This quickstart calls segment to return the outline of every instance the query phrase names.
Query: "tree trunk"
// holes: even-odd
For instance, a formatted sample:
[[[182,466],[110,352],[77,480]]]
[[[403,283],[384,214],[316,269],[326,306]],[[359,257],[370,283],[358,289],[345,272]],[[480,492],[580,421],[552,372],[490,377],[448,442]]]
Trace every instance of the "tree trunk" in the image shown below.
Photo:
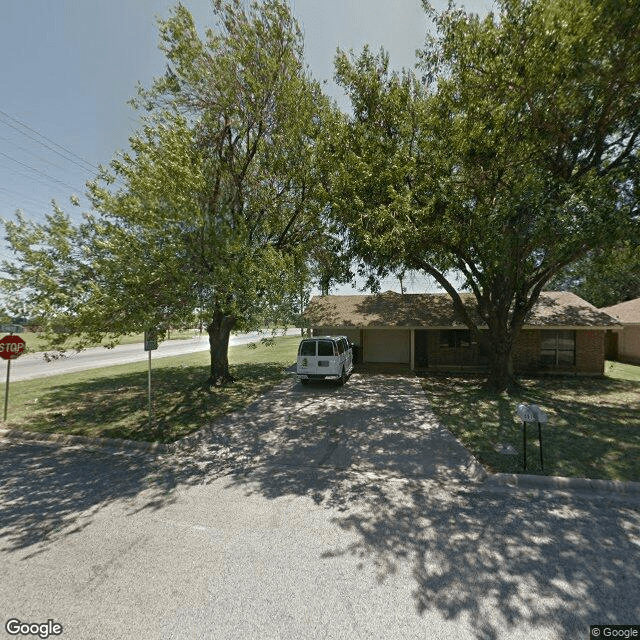
[[[217,311],[212,321],[207,326],[207,330],[209,338],[211,360],[210,371],[210,376],[206,384],[213,386],[220,386],[234,382],[234,379],[229,372],[228,351],[230,333],[236,322],[235,316],[227,316]]]
[[[512,387],[514,383],[512,353],[512,343],[508,340],[504,340],[496,341],[492,340],[491,347],[489,351],[489,376],[487,382],[487,386],[491,391],[500,392],[507,390]]]

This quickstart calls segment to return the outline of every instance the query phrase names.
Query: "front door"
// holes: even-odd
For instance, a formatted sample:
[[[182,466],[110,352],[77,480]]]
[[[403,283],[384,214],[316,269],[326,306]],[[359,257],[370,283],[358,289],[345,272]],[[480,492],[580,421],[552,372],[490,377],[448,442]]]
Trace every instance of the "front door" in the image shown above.
[[[428,338],[429,332],[425,330],[416,330],[414,344],[415,351],[414,356],[415,368],[420,369],[428,368],[429,364],[428,357]]]

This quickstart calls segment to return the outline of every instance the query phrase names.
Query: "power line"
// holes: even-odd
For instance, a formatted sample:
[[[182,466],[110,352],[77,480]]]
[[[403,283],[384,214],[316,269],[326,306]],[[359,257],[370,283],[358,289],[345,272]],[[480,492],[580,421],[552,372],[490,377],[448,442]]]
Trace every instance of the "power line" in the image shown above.
[[[27,164],[15,159],[1,151],[0,150],[0,155],[1,155],[12,161],[25,167],[41,175],[50,180],[68,188],[73,191],[78,190],[74,187],[73,187],[62,181],[52,177],[45,173]]]
[[[23,127],[34,133],[70,155],[73,156],[86,164],[93,170],[99,171],[99,168],[72,151],[57,143],[24,123],[1,110],[0,109],[0,114]],[[67,158],[60,152],[39,140],[30,136],[10,123],[4,122],[4,124],[11,127],[23,135],[50,149],[50,150],[87,171],[87,167],[80,165],[71,158]]]
[[[0,191],[10,198],[18,200],[22,202],[31,207],[36,207],[40,208],[44,205],[32,196],[26,196],[17,192],[18,191],[10,190],[3,186],[0,186]]]
[[[32,151],[21,146],[17,144],[11,140],[3,136],[0,136],[0,140],[3,140],[8,143],[14,147],[27,154],[42,162],[44,162],[54,167],[64,170],[64,167],[38,155]]]

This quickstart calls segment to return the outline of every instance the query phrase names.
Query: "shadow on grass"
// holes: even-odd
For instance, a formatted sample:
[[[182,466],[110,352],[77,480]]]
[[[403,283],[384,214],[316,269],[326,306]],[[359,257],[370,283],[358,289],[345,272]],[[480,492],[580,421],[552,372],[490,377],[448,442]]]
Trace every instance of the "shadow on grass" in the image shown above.
[[[22,414],[8,426],[31,431],[169,443],[197,430],[222,414],[242,408],[282,379],[282,365],[277,363],[239,364],[231,369],[239,379],[234,385],[213,389],[205,386],[206,372],[202,366],[184,366],[156,367],[152,372],[152,423],[149,425],[147,372],[138,372],[91,379],[78,383],[62,383],[53,387],[22,409]]]
[[[317,554],[331,562],[345,557],[345,573],[353,562],[363,573],[357,583],[368,593],[372,588],[364,574],[368,569],[380,583],[393,582],[398,574],[407,574],[412,584],[411,601],[417,615],[433,614],[468,628],[467,638],[491,640],[522,634],[548,638],[587,637],[589,623],[621,624],[640,617],[638,594],[640,587],[640,517],[637,511],[621,503],[533,500],[521,494],[494,495],[459,480],[464,478],[454,454],[425,466],[423,461],[437,449],[447,452],[446,434],[431,421],[425,399],[416,385],[381,376],[353,378],[346,386],[283,384],[237,415],[213,422],[194,448],[158,458],[15,443],[0,448],[0,534],[5,552],[18,551],[28,557],[45,549],[51,542],[82,530],[104,504],[135,500],[136,509],[159,509],[174,500],[174,488],[203,485],[226,473],[228,486],[242,486],[246,492],[274,500],[283,496],[310,498],[316,505],[334,511],[334,526],[350,534],[350,544],[333,543],[334,537],[318,539]],[[394,483],[345,470],[357,462],[402,478]],[[200,397],[194,387],[192,401]]]
[[[549,421],[543,428],[544,470],[540,468],[537,425],[528,425],[527,473],[635,481],[640,479],[640,383],[606,378],[548,378],[523,380],[521,386],[509,394],[493,394],[485,390],[479,377],[430,376],[422,379],[423,387],[441,421],[487,466],[494,471],[522,474],[522,423],[515,417],[515,408],[519,402],[539,405],[548,415]],[[502,443],[511,445],[519,452],[516,456],[497,453],[496,446]]]

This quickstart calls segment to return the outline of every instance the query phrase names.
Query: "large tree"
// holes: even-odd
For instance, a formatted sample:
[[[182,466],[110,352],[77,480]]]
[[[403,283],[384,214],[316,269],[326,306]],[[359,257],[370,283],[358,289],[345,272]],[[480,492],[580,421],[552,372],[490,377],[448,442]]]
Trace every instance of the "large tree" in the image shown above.
[[[617,246],[591,251],[584,257],[557,274],[551,281],[550,286],[562,290],[570,290],[599,308],[613,305],[640,297],[640,235],[634,239],[628,239]]]
[[[115,338],[129,331],[186,324],[199,315],[209,335],[211,358],[209,384],[231,382],[227,354],[231,329],[249,329],[285,321],[292,308],[287,302],[298,289],[297,267],[322,233],[325,198],[323,170],[320,161],[323,132],[339,115],[304,67],[302,33],[284,0],[248,3],[218,0],[212,3],[218,26],[201,39],[188,9],[178,4],[167,20],[160,21],[161,47],[167,58],[167,71],[148,88],[140,87],[133,106],[146,110],[145,126],[130,139],[131,150],[118,155],[88,189],[94,210],[77,227],[57,208],[42,226],[23,219],[6,223],[7,237],[18,259],[5,267],[5,287],[24,291],[32,307],[45,317],[52,344],[60,343],[69,332],[87,343],[108,334]]]
[[[344,144],[334,149],[341,167],[335,186],[334,212],[349,231],[354,250],[378,275],[403,268],[419,270],[433,277],[449,294],[456,309],[490,359],[490,385],[501,391],[512,381],[511,352],[524,321],[550,277],[591,250],[613,244],[629,234],[638,234],[638,194],[640,131],[640,14],[637,3],[614,0],[501,0],[498,15],[490,14],[483,20],[454,7],[438,15],[425,4],[438,29],[421,54],[422,78],[410,72],[391,73],[385,52],[375,55],[366,49],[358,56],[338,53],[335,76],[351,98],[354,113],[343,133]],[[463,275],[466,287],[474,294],[481,322],[476,322],[449,278],[455,270]]]

